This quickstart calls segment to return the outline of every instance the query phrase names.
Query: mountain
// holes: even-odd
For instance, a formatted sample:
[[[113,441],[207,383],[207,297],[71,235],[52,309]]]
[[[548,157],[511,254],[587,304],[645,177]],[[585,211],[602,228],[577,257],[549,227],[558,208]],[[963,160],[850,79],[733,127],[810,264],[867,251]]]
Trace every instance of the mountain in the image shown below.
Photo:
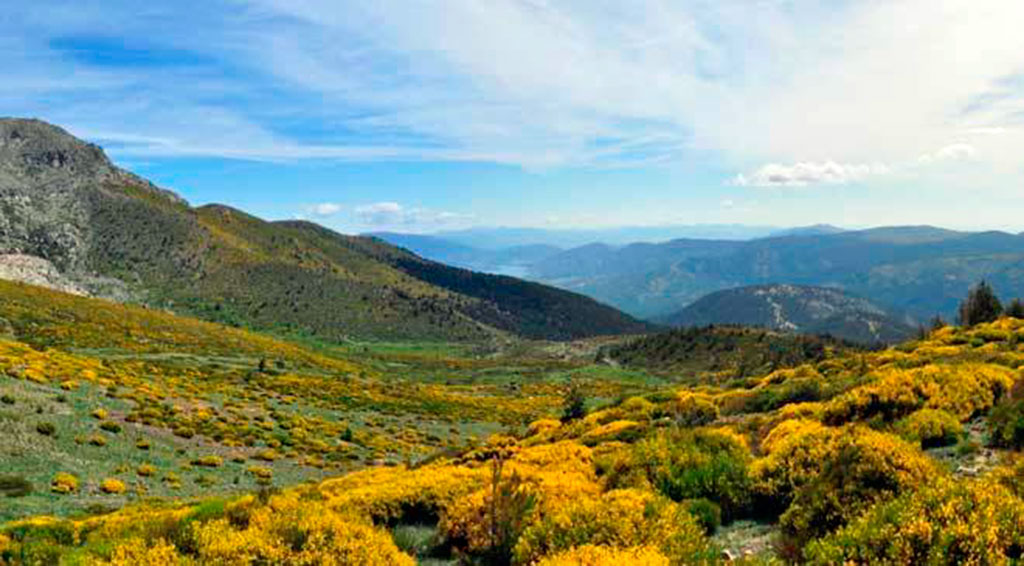
[[[816,224],[809,226],[790,228],[774,232],[770,235],[771,237],[794,236],[819,235],[838,234],[847,230],[828,224]]]
[[[908,339],[914,335],[915,328],[911,319],[892,312],[869,301],[831,288],[789,285],[758,285],[725,290],[709,294],[678,312],[659,320],[672,326],[695,327],[724,324],[762,327],[777,331],[819,335],[827,334],[858,343],[893,343]]]
[[[484,249],[447,240],[438,236],[387,232],[377,232],[364,235],[378,238],[393,245],[404,248],[422,257],[450,265],[487,273],[518,276],[525,273],[531,265],[564,251],[559,247],[541,244],[522,245],[491,249]]]
[[[796,234],[745,241],[685,240],[598,250],[591,247],[571,249],[533,265],[529,274],[530,279],[553,284],[593,297],[641,318],[656,318],[676,311],[711,292],[742,286],[777,283],[833,287],[897,308],[921,319],[938,313],[950,318],[970,287],[984,277],[1005,299],[1024,293],[1024,236],[998,232],[962,232],[924,226],[878,228],[829,234]]]
[[[555,339],[641,331],[648,327],[623,313],[580,295],[512,278],[475,273],[429,261],[375,238],[345,236],[308,222],[269,222],[220,204],[193,208],[181,198],[113,165],[99,147],[80,141],[59,128],[34,120],[0,119],[0,253],[33,256],[48,261],[64,279],[92,294],[137,301],[227,323],[305,334],[336,340],[351,337],[402,339],[479,339],[499,333]]]
[[[746,240],[768,236],[778,231],[778,227],[751,226],[736,224],[707,224],[701,225],[628,226],[602,228],[569,228],[561,229],[497,227],[491,228],[480,227],[461,230],[436,232],[433,236],[452,242],[482,249],[498,249],[521,246],[542,245],[569,248],[596,243],[618,246],[641,242],[665,242],[681,238],[698,239]]]

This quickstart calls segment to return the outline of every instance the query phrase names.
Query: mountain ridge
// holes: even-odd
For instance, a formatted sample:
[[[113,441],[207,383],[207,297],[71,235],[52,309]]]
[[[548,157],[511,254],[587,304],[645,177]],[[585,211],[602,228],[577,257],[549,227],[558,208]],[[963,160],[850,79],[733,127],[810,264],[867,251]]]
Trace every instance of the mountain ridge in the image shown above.
[[[647,330],[649,326],[592,299],[539,284],[468,272],[428,261],[376,239],[343,235],[312,223],[266,221],[226,205],[212,204],[193,208],[178,196],[113,165],[98,146],[80,141],[64,130],[37,120],[0,119],[0,253],[19,253],[48,260],[63,274],[99,296],[118,281],[120,297],[226,323],[341,340],[353,337],[395,339],[480,340],[507,333],[532,338],[564,339]]]
[[[893,343],[908,339],[915,334],[914,320],[862,298],[853,296],[833,288],[779,284],[770,284],[741,287],[714,292],[703,297],[680,311],[658,319],[662,323],[677,327],[698,327],[721,324],[760,327],[772,330],[815,335],[828,335],[863,344],[882,343]]]

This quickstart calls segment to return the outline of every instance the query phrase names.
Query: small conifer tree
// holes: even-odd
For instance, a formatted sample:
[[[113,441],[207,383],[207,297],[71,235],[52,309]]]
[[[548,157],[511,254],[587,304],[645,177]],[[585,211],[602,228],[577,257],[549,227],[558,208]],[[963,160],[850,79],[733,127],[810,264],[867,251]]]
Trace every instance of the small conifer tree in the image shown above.
[[[574,381],[570,383],[563,400],[563,407],[562,422],[568,422],[580,419],[586,416],[586,400],[584,395],[577,383]]]
[[[1024,303],[1018,298],[1014,298],[1010,303],[1006,309],[1006,316],[1018,319],[1024,319]]]
[[[986,281],[982,281],[971,289],[965,301],[961,303],[959,310],[960,323],[964,326],[972,326],[982,323],[994,321],[1002,315],[1003,309],[1001,303],[990,285]]]

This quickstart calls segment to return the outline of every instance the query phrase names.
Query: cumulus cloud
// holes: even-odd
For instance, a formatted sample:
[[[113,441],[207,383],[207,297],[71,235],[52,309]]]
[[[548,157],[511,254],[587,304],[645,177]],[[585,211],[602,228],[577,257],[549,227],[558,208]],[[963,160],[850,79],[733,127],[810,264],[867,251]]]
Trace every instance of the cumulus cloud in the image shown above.
[[[372,204],[357,206],[354,210],[355,216],[361,223],[369,225],[392,225],[408,223],[410,219],[407,213],[400,204],[393,202],[381,202]]]
[[[864,182],[875,178],[898,174],[919,174],[927,168],[940,167],[942,164],[974,160],[979,154],[979,150],[972,144],[959,142],[944,146],[937,150],[920,155],[917,160],[893,165],[877,163],[873,164],[844,164],[833,161],[813,162],[805,161],[792,164],[768,163],[751,172],[740,174],[733,178],[730,184],[745,187],[801,187],[819,185],[842,185],[857,182]]]
[[[824,184],[844,184],[890,173],[890,168],[880,164],[843,164],[832,161],[823,162],[801,162],[790,165],[772,163],[767,164],[748,174],[740,174],[733,181],[734,185],[748,187],[799,187]]]
[[[338,214],[343,208],[339,203],[323,202],[314,205],[310,207],[310,213],[315,216],[324,217],[332,216]]]
[[[376,227],[415,227],[422,228],[446,226],[468,222],[472,220],[472,215],[463,214],[447,211],[439,211],[419,207],[407,208],[396,202],[380,202],[357,206],[353,210],[356,221],[361,225]]]

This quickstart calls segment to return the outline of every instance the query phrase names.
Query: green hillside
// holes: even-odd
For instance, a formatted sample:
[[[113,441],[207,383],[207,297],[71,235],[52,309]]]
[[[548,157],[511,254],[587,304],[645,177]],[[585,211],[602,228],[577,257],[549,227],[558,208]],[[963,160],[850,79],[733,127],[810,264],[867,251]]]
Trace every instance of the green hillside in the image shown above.
[[[11,228],[0,237],[0,251],[9,250],[47,258],[66,275],[103,294],[112,286],[141,302],[225,323],[308,335],[336,341],[351,338],[479,340],[505,333],[533,338],[568,339],[587,336],[642,331],[646,326],[626,315],[583,296],[511,278],[477,274],[423,260],[403,250],[371,238],[345,236],[306,222],[269,222],[219,204],[193,208],[176,196],[110,164],[99,148],[86,144],[43,122],[0,119],[0,186],[25,199],[10,199],[4,215]]]
[[[832,338],[776,332],[762,329],[737,326],[706,326],[678,329],[642,337],[602,349],[598,357],[627,367],[644,369],[661,374],[670,374],[682,381],[697,384],[704,384],[744,378],[754,375],[762,375],[781,368],[798,366],[802,364],[819,362],[836,354],[856,350],[854,346]]]

